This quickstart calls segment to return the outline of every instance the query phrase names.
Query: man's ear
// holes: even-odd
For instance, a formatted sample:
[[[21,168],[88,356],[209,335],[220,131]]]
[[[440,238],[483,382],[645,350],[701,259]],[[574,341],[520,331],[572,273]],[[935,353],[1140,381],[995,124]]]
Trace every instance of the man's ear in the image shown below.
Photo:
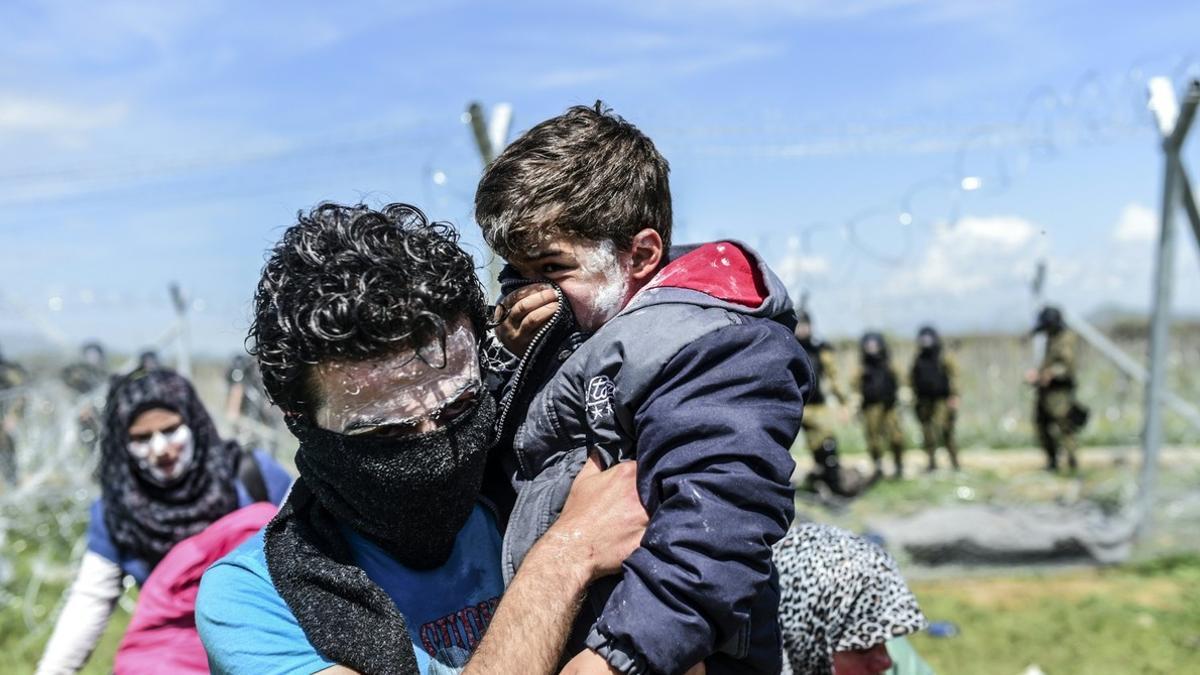
[[[661,235],[653,229],[644,228],[633,236],[630,248],[630,260],[631,264],[630,273],[632,280],[638,283],[647,283],[658,270],[665,257],[664,245]]]

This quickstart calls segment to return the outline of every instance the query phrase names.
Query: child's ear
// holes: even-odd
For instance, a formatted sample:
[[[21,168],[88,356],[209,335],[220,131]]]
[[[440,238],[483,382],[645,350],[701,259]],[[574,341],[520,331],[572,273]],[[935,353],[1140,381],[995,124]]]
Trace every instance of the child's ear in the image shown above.
[[[630,246],[631,262],[630,274],[633,280],[640,282],[647,282],[658,270],[665,254],[662,236],[656,231],[646,227],[634,235]]]

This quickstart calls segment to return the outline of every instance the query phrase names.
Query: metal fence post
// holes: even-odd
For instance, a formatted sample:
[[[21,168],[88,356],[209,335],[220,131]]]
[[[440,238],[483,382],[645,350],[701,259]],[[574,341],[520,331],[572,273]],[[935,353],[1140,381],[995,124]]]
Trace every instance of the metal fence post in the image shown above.
[[[187,313],[189,308],[189,302],[178,283],[172,282],[169,286],[169,292],[177,317],[178,332],[176,337],[177,343],[177,358],[176,371],[185,377],[191,378],[191,347]]]
[[[490,122],[486,119],[482,105],[477,102],[470,102],[467,111],[468,119],[484,170],[506,146],[512,119],[512,106],[506,103],[497,104],[494,108]],[[494,253],[489,251],[491,255],[487,268],[488,302],[498,299],[500,293],[499,274],[503,263]]]
[[[1162,144],[1165,157],[1160,229],[1155,259],[1153,308],[1150,325],[1149,358],[1148,376],[1146,385],[1143,436],[1143,459],[1139,484],[1137,512],[1138,520],[1137,535],[1140,540],[1150,531],[1157,483],[1158,462],[1163,436],[1163,407],[1164,385],[1169,346],[1170,309],[1174,278],[1175,240],[1175,213],[1179,208],[1183,178],[1179,152],[1197,110],[1196,83],[1192,85],[1182,110],[1177,106],[1173,86],[1168,78],[1156,77],[1149,82],[1150,106],[1156,117],[1163,140]]]

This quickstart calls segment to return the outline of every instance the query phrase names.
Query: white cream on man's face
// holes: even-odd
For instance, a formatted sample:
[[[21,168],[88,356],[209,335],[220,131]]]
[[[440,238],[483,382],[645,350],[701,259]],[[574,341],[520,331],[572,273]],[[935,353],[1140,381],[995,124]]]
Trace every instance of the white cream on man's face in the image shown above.
[[[316,411],[316,422],[321,428],[350,435],[401,435],[431,431],[447,423],[456,414],[469,407],[482,389],[481,375],[475,334],[469,323],[464,320],[448,326],[444,351],[441,340],[434,340],[416,350],[406,350],[392,357],[364,362],[326,362],[316,366],[315,371],[322,402]]]

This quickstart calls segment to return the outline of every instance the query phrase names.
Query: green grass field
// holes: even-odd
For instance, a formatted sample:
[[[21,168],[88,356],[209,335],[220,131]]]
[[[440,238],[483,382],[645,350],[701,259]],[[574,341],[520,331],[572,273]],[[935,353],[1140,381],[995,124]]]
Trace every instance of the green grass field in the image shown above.
[[[52,525],[57,521],[50,514],[69,507],[61,505],[45,506],[45,518],[30,530],[8,530],[3,541],[3,555],[9,566],[9,577],[0,589],[5,600],[0,612],[0,673],[31,673],[35,668],[55,619],[54,613],[70,581],[72,550],[82,533],[82,525],[77,523],[62,530]],[[121,605],[132,607],[137,593],[130,589],[117,607],[106,633],[83,672],[99,674],[111,672],[113,658],[130,615]]]
[[[0,641],[0,672],[18,674],[34,672],[48,634],[36,640],[9,640],[5,632],[5,638]],[[122,609],[118,609],[91,658],[80,672],[85,675],[104,675],[112,672],[113,660],[130,615]]]
[[[929,620],[949,620],[961,627],[959,636],[939,640],[921,633],[912,643],[939,674],[1018,675],[1034,663],[1048,675],[1073,674],[1101,675],[1166,674],[1188,672],[1200,657],[1200,556],[1171,557],[1115,569],[1094,569],[1009,577],[976,578],[915,582],[912,586]]]
[[[961,631],[956,637],[938,639],[920,633],[912,643],[940,674],[1018,675],[1034,664],[1048,675],[1077,674],[1184,673],[1200,656],[1200,520],[1196,496],[1200,486],[1200,449],[1179,447],[1165,454],[1160,482],[1160,501],[1151,533],[1139,546],[1131,563],[1109,568],[994,568],[986,571],[911,567],[901,553],[897,556],[928,619],[955,623]],[[902,516],[930,506],[969,502],[989,504],[1074,503],[1087,500],[1110,512],[1128,506],[1137,469],[1133,448],[1090,448],[1082,453],[1083,469],[1078,477],[1054,476],[1039,469],[1041,458],[1036,449],[972,450],[964,454],[965,472],[918,473],[903,481],[884,480],[847,507],[831,512],[801,499],[797,509],[806,517],[862,531],[876,518]],[[907,461],[916,468],[924,463],[920,452],[910,451]],[[852,455],[850,463],[864,461]]]

